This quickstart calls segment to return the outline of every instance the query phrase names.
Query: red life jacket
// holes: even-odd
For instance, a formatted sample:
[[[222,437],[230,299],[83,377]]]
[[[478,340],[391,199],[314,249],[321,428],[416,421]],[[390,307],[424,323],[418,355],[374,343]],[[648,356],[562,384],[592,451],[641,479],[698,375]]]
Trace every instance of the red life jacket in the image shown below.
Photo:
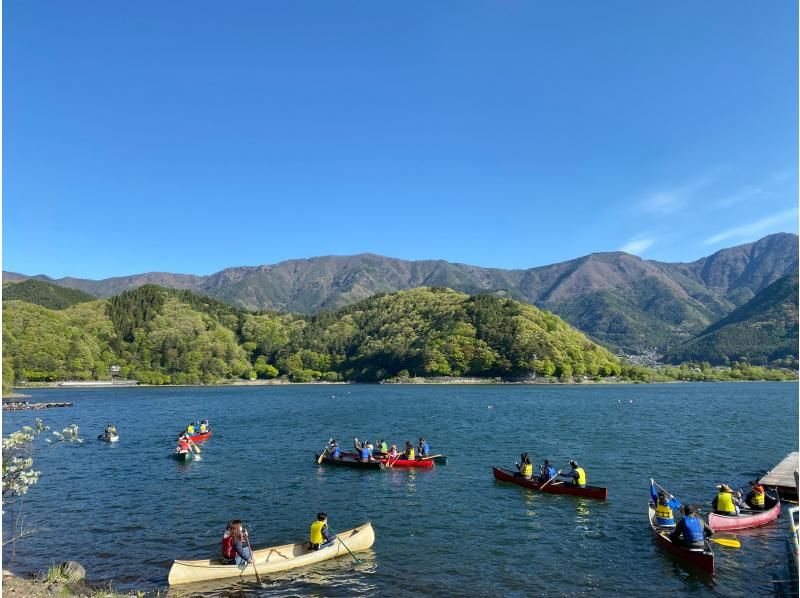
[[[223,558],[230,560],[234,560],[236,553],[233,547],[233,537],[229,535],[224,537],[223,538],[221,544],[221,551]]]
[[[185,452],[189,451],[189,444],[188,440],[182,438],[179,442],[179,449],[181,452]]]

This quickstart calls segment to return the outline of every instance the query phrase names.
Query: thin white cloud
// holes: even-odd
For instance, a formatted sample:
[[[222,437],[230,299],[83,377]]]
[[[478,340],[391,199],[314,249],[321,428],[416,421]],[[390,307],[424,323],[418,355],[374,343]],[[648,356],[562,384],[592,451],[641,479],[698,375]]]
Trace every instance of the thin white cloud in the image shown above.
[[[798,211],[796,208],[763,218],[755,222],[726,230],[703,241],[703,245],[712,245],[731,238],[744,238],[767,231],[768,229],[792,220],[797,220]]]
[[[718,167],[684,184],[658,190],[646,195],[640,203],[641,208],[647,211],[662,214],[669,214],[678,212],[684,209],[691,200],[702,190],[706,188],[719,178],[722,173],[723,169]]]
[[[650,247],[653,245],[655,239],[642,238],[638,239],[634,239],[630,241],[618,250],[620,251],[635,255],[640,255]]]
[[[726,208],[730,207],[748,200],[754,199],[769,193],[767,190],[762,187],[754,186],[746,186],[716,202],[715,206]]]

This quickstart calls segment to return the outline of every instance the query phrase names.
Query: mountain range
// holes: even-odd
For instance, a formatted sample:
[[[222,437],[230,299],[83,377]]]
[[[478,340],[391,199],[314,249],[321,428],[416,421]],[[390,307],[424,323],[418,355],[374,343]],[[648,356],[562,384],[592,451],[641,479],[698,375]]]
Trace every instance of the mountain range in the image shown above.
[[[34,278],[106,298],[147,283],[204,294],[241,308],[310,314],[339,308],[377,294],[421,287],[445,287],[471,294],[488,293],[523,301],[552,312],[606,346],[632,354],[652,349],[668,353],[740,308],[775,281],[798,272],[798,236],[780,232],[748,244],[728,248],[689,263],[672,263],[647,260],[622,252],[598,253],[551,265],[517,270],[486,268],[437,260],[410,261],[368,254],[290,260],[273,265],[229,268],[208,276],[156,272],[97,280],[70,278],[53,279],[41,275],[32,277],[11,272],[3,272],[3,283]]]

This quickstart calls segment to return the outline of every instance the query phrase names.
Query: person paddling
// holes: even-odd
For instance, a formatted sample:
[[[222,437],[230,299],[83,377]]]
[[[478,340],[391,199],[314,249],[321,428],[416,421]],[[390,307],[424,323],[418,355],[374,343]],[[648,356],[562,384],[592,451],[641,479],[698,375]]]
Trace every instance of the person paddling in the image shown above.
[[[330,458],[338,459],[342,459],[342,454],[341,449],[338,445],[336,439],[331,439],[330,443],[329,443],[327,451]]]
[[[385,455],[388,451],[388,447],[386,442],[382,439],[380,442],[379,446],[380,452]]]
[[[745,499],[746,504],[753,510],[763,510],[767,507],[765,501],[766,495],[765,488],[755,480],[751,480],[749,484],[751,488]]]
[[[410,441],[406,441],[405,446],[405,450],[403,454],[403,459],[408,460],[415,460],[415,450],[413,446]]]
[[[696,508],[692,505],[686,505],[683,510],[685,515],[677,524],[675,528],[669,536],[671,541],[676,544],[684,546],[688,548],[700,549],[704,548],[705,538],[710,537],[714,533],[708,526],[696,513]]]
[[[241,520],[236,519],[229,522],[223,535],[221,543],[221,553],[222,559],[225,564],[234,564],[238,566],[246,565],[252,562],[252,553],[247,545],[248,533]]]
[[[331,533],[327,525],[327,514],[323,512],[319,512],[315,521],[310,525],[310,535],[309,548],[314,551],[322,549],[332,545],[337,537]]]
[[[419,458],[424,458],[429,456],[430,452],[430,447],[427,441],[421,436],[418,443],[418,454]]]
[[[587,477],[584,469],[578,465],[577,461],[571,460],[570,464],[572,471],[565,474],[559,474],[563,477],[572,478],[572,485],[582,488],[585,488],[587,483]]]
[[[184,431],[179,437],[178,441],[178,445],[176,448],[176,452],[180,454],[188,453],[191,451],[190,446],[190,441],[188,436]]]
[[[556,469],[553,467],[548,459],[545,459],[543,465],[540,466],[540,473],[538,481],[541,483],[544,483],[556,477],[557,473]]]
[[[712,501],[712,505],[715,514],[730,516],[737,516],[742,505],[741,498],[741,491],[734,496],[734,490],[726,484],[722,483],[717,486],[718,490],[718,494]]]
[[[190,422],[187,426],[186,431],[190,435],[194,435],[195,433],[195,426],[194,422]]]
[[[520,462],[516,464],[519,471],[515,475],[524,479],[531,480],[533,473],[533,466],[526,451],[520,455]]]
[[[677,504],[672,497],[668,497],[665,491],[661,491],[658,493],[655,511],[656,519],[656,524],[662,527],[674,527],[676,524],[673,515],[672,507]]]
[[[361,462],[366,462],[374,460],[369,451],[366,441],[359,443],[357,436],[354,440],[354,447],[358,453],[358,457]]]
[[[117,434],[117,430],[115,426],[111,423],[108,423],[105,429],[105,436],[106,438],[110,438],[112,436],[116,436]]]

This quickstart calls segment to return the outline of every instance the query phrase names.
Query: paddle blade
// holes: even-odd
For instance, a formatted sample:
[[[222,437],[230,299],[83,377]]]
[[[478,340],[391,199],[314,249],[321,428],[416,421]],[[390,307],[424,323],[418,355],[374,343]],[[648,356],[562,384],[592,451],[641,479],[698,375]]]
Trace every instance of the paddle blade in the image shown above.
[[[726,538],[709,538],[709,540],[716,543],[724,546],[733,548],[737,548],[737,549],[741,547],[741,543],[739,540]]]

